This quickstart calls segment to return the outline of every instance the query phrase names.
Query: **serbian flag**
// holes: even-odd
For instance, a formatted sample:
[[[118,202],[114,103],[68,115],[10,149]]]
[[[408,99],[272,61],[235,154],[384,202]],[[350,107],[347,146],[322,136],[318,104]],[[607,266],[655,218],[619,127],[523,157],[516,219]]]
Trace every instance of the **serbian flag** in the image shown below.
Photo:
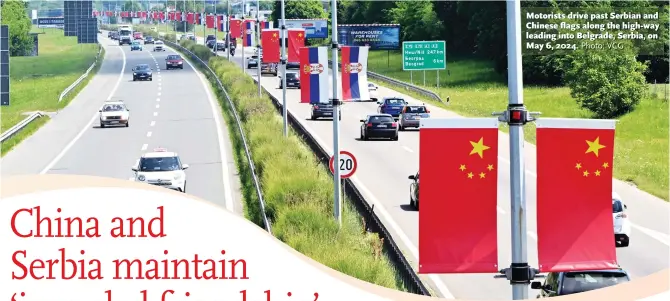
[[[301,93],[301,103],[329,103],[329,76],[327,47],[303,47],[300,52],[300,71]]]
[[[215,27],[215,16],[213,15],[207,15],[206,18],[206,24],[207,28],[212,29],[216,28]]]
[[[342,69],[341,81],[342,97],[342,101],[353,101],[370,100],[367,76],[367,64],[369,47],[347,46],[343,46],[341,49]]]
[[[243,40],[243,46],[246,47],[250,47],[254,46],[255,39],[254,38],[255,34],[254,21],[250,20],[245,20],[244,23],[244,31],[242,36]]]
[[[240,19],[230,19],[229,26],[229,31],[231,38],[239,38],[241,37],[242,29],[242,20]]]
[[[273,28],[273,21],[260,21],[260,23],[261,31],[266,29],[270,29]]]
[[[305,47],[305,30],[302,28],[293,28],[288,30],[288,41],[287,45],[288,55],[288,62],[292,63],[300,61],[299,50],[303,47]]]
[[[419,274],[449,273],[494,273],[499,271],[497,247],[498,135],[498,118],[430,118],[420,120],[419,143],[419,170],[421,178],[419,189],[420,200],[419,219]],[[451,189],[445,190],[445,182]]]
[[[112,11],[107,11],[106,14],[109,18],[110,17],[114,16],[114,12]]]
[[[262,61],[264,63],[279,63],[280,61],[279,33],[279,29],[267,29],[261,32],[261,42],[263,46]]]
[[[202,23],[202,14],[200,13],[195,13],[195,24],[200,25],[202,25],[203,21]]]
[[[537,235],[539,268],[541,272],[554,272],[609,269],[617,268],[612,209],[612,185],[615,132],[615,120],[578,119],[566,118],[541,118],[536,121],[537,181]]]
[[[217,15],[217,21],[216,26],[217,30],[222,32],[226,31],[225,28],[224,24],[225,20],[225,15]]]

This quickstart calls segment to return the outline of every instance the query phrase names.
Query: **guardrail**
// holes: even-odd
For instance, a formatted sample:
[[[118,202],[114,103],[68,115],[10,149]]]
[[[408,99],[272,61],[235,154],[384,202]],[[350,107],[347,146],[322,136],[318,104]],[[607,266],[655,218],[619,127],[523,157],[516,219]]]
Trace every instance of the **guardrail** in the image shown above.
[[[0,143],[2,143],[6,140],[10,138],[27,126],[28,124],[37,119],[44,116],[44,114],[40,112],[36,112],[31,114],[27,117],[1,134],[0,135]]]
[[[383,248],[385,253],[389,255],[389,258],[398,272],[404,286],[409,292],[420,295],[431,296],[428,290],[412,267],[404,256],[400,249],[388,231],[374,211],[374,206],[370,206],[356,186],[350,179],[345,179],[344,191],[347,196],[354,204],[358,212],[365,221],[366,231],[378,234],[383,241]],[[328,164],[330,157],[329,153],[320,145],[312,135],[298,120],[289,110],[288,112],[288,122],[295,131],[304,138],[304,140],[318,157],[322,164]],[[189,56],[200,65],[215,78],[218,86],[224,93],[234,113],[237,125],[242,137],[244,137],[241,123],[238,117],[234,106],[225,89],[216,75],[205,62],[188,50],[175,43],[161,39],[169,46]],[[282,109],[281,101],[268,93],[276,109],[281,113]],[[254,171],[253,162],[247,148],[246,139],[243,138],[246,153],[252,172]],[[257,194],[261,195],[260,187],[257,180],[255,173],[253,173],[254,182],[257,190]],[[264,218],[265,218],[264,205],[261,196],[260,198]],[[255,82],[258,80],[252,77]]]
[[[393,85],[397,86],[406,90],[414,92],[419,94],[433,99],[442,103],[447,103],[449,102],[449,98],[444,102],[440,96],[434,92],[424,88],[389,77],[370,71],[367,72],[368,77],[374,79]],[[328,60],[329,67],[332,65],[332,60]]]
[[[61,102],[64,97],[70,92],[78,86],[89,74],[93,68],[97,65],[100,55],[102,51],[102,47],[99,43],[99,50],[96,56],[95,60],[91,65],[86,71],[85,73],[81,75],[78,79],[69,86],[61,93],[59,97],[58,102]]]

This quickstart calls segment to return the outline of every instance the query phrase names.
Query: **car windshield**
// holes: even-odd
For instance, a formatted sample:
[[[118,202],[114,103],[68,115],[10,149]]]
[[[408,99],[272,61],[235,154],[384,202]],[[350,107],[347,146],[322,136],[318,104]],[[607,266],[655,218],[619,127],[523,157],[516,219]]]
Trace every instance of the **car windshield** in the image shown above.
[[[408,106],[406,110],[407,113],[426,113],[427,111],[425,107],[421,106]]]
[[[155,158],[142,158],[140,161],[140,166],[139,170],[144,172],[167,171],[174,171],[180,169],[180,163],[178,157],[157,157]]]
[[[150,69],[148,65],[139,65],[136,67],[136,71],[148,71]]]
[[[375,87],[374,84],[370,83],[368,83],[368,87],[370,88],[374,88]]]
[[[131,33],[131,31],[129,30],[121,30],[120,33],[122,35],[130,35]]]
[[[623,205],[621,201],[616,199],[613,199],[612,201],[613,213],[619,213],[623,212]]]
[[[180,60],[181,58],[180,56],[176,55],[170,55],[166,58],[169,60]]]
[[[156,45],[161,45],[164,43],[162,41],[158,41],[157,40]]]
[[[624,272],[604,271],[600,272],[596,271],[589,271],[587,272],[569,272],[565,274],[562,284],[562,288],[561,295],[566,295],[589,291],[606,287],[630,281],[628,277]]]
[[[147,36],[146,39],[149,40],[154,39],[150,36]]]
[[[375,123],[390,123],[394,122],[394,119],[392,117],[388,116],[371,116],[369,120],[370,122]]]
[[[297,73],[286,73],[287,80],[289,78],[295,79],[293,78],[297,78]]]
[[[125,109],[125,107],[123,105],[119,104],[106,104],[108,105],[104,105],[102,109],[103,112],[113,112],[124,111]]]
[[[388,99],[386,100],[386,104],[393,106],[405,105],[407,103],[402,99],[397,99],[393,98],[395,99]]]

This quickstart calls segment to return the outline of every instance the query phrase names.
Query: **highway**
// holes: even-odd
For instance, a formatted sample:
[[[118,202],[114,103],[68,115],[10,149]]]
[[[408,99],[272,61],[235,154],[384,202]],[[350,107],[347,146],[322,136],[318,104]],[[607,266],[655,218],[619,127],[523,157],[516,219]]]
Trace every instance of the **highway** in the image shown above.
[[[340,143],[341,149],[352,152],[356,157],[359,165],[353,180],[369,202],[375,205],[375,210],[390,231],[410,262],[416,267],[418,255],[418,212],[409,206],[409,181],[406,176],[416,173],[418,168],[419,142],[418,129],[400,133],[399,141],[359,141],[360,119],[366,115],[376,112],[377,104],[373,103],[348,103],[342,107],[342,114]],[[667,268],[670,239],[668,222],[670,217],[668,203],[618,180],[613,180],[615,189],[628,204],[628,214],[633,223],[630,247],[617,249],[617,255],[620,265],[629,272],[633,280]],[[494,279],[492,274],[452,274],[448,275],[422,275],[429,285],[443,297],[488,300],[511,300],[511,286],[504,279]],[[509,146],[507,134],[501,132],[499,140],[498,228],[499,264],[503,267],[508,267],[511,261],[509,166]],[[528,261],[534,267],[538,267],[536,234],[536,165],[534,144],[525,143],[528,226]],[[332,120],[309,121],[309,104],[300,104],[300,93],[298,89],[288,89],[287,94],[287,107],[332,155]],[[282,94],[277,77],[266,75],[261,78],[262,87],[281,101]],[[455,113],[427,104],[433,118],[462,118]],[[379,97],[399,95],[412,103],[420,103],[416,99],[380,85]],[[241,50],[232,59],[240,66],[242,61]],[[257,70],[246,70],[252,77],[256,78]],[[529,296],[534,298],[538,292],[529,288]],[[245,52],[248,58],[254,51],[248,47]],[[557,222],[571,222],[557,216]],[[491,109],[502,111],[503,107]],[[225,57],[225,51],[218,54]]]
[[[179,154],[183,163],[189,164],[187,174],[187,193],[215,203],[239,214],[243,213],[239,191],[239,182],[226,128],[221,115],[220,108],[206,80],[185,61],[183,70],[164,70],[166,55],[175,53],[169,49],[164,52],[152,52],[153,45],[145,45],[143,51],[130,51],[130,46],[120,46],[115,42],[100,35],[99,40],[107,52],[100,71],[66,108],[60,111],[42,128],[5,156],[2,161],[2,176],[26,174],[72,174],[108,177],[133,180],[135,175],[130,169],[143,153],[161,147]],[[106,100],[123,100],[130,110],[130,127],[99,128],[98,110]],[[153,81],[132,81],[132,68],[139,64],[149,64],[153,69]]]

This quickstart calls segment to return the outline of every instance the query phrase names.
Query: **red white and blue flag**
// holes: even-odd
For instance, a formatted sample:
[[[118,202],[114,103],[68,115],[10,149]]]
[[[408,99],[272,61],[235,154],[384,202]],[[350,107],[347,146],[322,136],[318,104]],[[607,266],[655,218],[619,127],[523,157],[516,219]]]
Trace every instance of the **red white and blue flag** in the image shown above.
[[[255,46],[255,31],[254,24],[255,22],[251,20],[246,20],[244,21],[243,34],[243,46],[246,47],[250,47]]]
[[[366,47],[343,46],[341,49],[342,68],[341,79],[342,84],[341,88],[342,94],[342,101],[366,101],[370,99],[367,76],[367,66],[369,47],[365,46]]]
[[[300,65],[301,99],[301,103],[329,103],[329,76],[327,47],[303,47],[300,51]]]
[[[261,31],[264,29],[269,29],[273,28],[273,21],[260,21],[260,25]]]

